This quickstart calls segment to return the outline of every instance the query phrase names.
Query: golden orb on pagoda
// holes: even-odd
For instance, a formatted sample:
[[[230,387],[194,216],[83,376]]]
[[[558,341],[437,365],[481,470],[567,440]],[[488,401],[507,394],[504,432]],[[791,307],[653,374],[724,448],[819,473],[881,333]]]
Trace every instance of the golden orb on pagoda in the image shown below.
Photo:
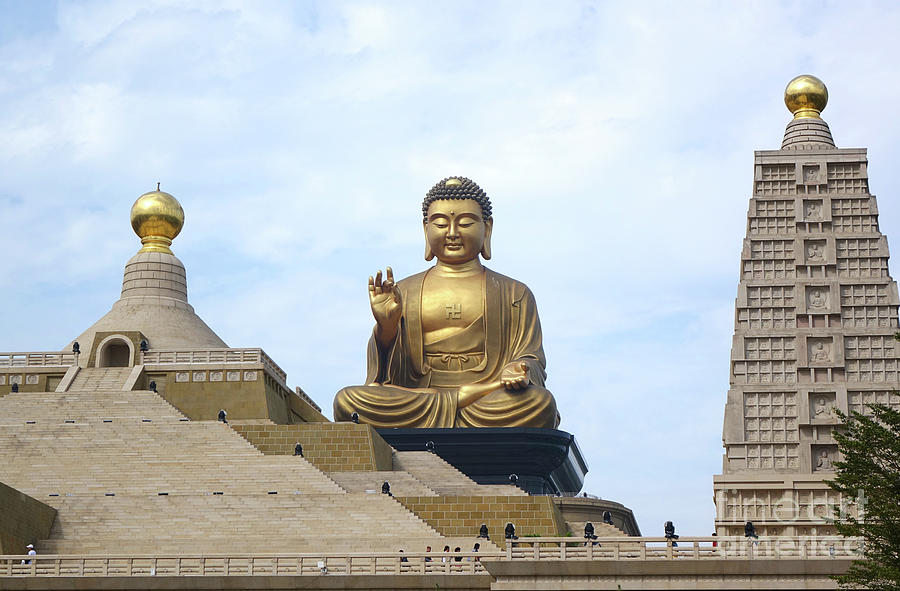
[[[145,193],[136,200],[131,210],[131,224],[136,234],[140,237],[143,246],[139,252],[159,252],[172,254],[170,247],[172,241],[180,232],[184,224],[184,212],[180,204],[175,197],[170,194],[160,190],[158,185],[156,190]]]
[[[785,89],[784,100],[787,107],[794,115],[794,119],[807,118],[820,118],[820,114],[828,103],[828,92],[824,83],[816,77],[808,74],[798,76],[791,80]]]

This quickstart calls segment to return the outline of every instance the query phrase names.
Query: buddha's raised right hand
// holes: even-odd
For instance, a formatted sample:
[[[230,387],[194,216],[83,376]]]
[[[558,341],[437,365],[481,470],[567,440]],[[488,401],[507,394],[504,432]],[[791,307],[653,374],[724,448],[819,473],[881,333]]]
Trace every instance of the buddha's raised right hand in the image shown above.
[[[382,280],[382,271],[378,270],[374,278],[370,275],[368,283],[368,290],[372,312],[376,322],[375,337],[381,347],[389,347],[394,340],[398,332],[402,310],[401,293],[395,283],[391,267],[386,267],[386,277]]]

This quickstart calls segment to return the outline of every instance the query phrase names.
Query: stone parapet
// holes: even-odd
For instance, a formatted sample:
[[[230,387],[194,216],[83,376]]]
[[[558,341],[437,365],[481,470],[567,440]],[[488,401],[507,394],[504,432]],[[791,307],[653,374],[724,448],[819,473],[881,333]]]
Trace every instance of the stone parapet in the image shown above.
[[[676,546],[663,538],[600,538],[592,544],[570,538],[532,538],[511,543],[504,552],[489,551],[452,553],[453,560],[442,561],[443,552],[381,552],[245,554],[134,554],[38,556],[30,565],[21,564],[22,556],[0,556],[0,582],[4,589],[36,589],[65,589],[422,589],[573,589],[818,589],[837,588],[831,576],[845,572],[856,552],[855,541],[838,538],[761,538],[757,543],[743,538],[681,538]]]

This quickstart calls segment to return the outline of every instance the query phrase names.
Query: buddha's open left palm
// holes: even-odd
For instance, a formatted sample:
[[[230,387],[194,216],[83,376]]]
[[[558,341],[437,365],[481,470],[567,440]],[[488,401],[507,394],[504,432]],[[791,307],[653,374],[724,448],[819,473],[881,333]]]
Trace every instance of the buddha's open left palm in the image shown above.
[[[402,311],[401,296],[399,289],[394,282],[393,273],[391,267],[386,267],[386,276],[383,280],[381,269],[377,272],[375,277],[369,276],[368,288],[370,303],[373,315],[381,331],[388,334],[395,333],[399,323]]]
[[[525,362],[519,361],[514,361],[505,365],[501,374],[501,381],[503,386],[508,390],[522,390],[528,387],[530,380],[528,373],[528,366]]]

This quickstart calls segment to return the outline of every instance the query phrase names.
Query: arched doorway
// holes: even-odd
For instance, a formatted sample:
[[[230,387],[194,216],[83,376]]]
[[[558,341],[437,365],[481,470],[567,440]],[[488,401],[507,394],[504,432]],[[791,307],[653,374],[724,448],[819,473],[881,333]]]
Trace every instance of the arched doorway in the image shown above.
[[[102,342],[98,352],[97,363],[97,367],[130,367],[132,364],[132,347],[129,341],[120,337],[110,337]]]

